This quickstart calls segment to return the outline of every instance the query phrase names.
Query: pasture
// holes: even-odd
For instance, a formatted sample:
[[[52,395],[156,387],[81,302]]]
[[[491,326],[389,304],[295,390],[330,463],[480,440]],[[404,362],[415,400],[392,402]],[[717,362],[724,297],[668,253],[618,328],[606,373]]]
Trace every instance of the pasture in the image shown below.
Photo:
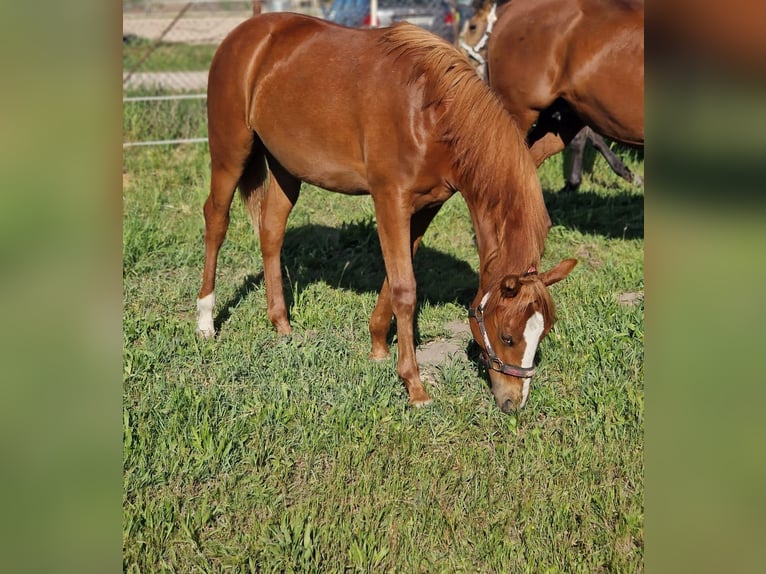
[[[382,364],[369,361],[368,321],[384,274],[371,200],[332,193],[306,186],[290,219],[283,254],[286,295],[295,334],[279,338],[267,318],[259,247],[240,201],[235,201],[228,235],[219,259],[215,317],[219,336],[208,342],[195,337],[195,301],[201,280],[204,224],[201,208],[210,186],[207,147],[203,145],[124,149],[123,158],[123,423],[124,431],[123,567],[126,572],[643,572],[643,428],[643,192],[618,179],[599,156],[577,194],[562,193],[562,155],[550,159],[539,170],[552,223],[542,268],[574,255],[581,262],[567,279],[551,288],[559,320],[541,347],[529,402],[519,417],[503,415],[495,405],[467,329],[467,308],[476,290],[478,258],[466,205],[458,195],[448,201],[426,234],[414,265],[418,284],[417,343],[431,350],[423,378],[434,403],[421,411],[410,408],[392,358]],[[169,124],[164,109],[147,121],[125,105],[125,141],[205,135],[203,101],[164,102],[182,115]],[[632,171],[644,175],[641,158],[622,155]]]

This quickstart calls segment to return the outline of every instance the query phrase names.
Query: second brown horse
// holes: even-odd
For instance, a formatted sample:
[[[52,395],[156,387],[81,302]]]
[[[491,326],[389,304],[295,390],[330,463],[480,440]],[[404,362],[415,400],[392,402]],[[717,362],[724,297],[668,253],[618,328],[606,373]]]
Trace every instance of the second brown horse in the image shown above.
[[[538,272],[549,223],[534,165],[520,132],[495,96],[454,47],[408,23],[381,30],[353,30],[297,14],[273,13],[254,17],[237,27],[221,44],[210,66],[208,92],[208,125],[212,173],[210,194],[205,204],[205,266],[198,301],[198,330],[204,337],[214,336],[214,288],[217,257],[228,227],[230,206],[237,185],[261,240],[269,319],[280,334],[291,332],[284,298],[280,257],[287,219],[299,196],[302,181],[347,194],[372,194],[386,274],[369,326],[374,360],[388,357],[387,337],[393,313],[397,320],[398,370],[414,406],[431,401],[421,381],[415,355],[414,322],[416,286],[412,260],[421,238],[442,204],[458,190],[466,200],[474,224],[480,256],[480,279],[471,326],[488,362],[495,401],[506,413],[526,403],[536,347],[554,323],[554,306],[546,287],[566,277],[577,261],[568,258],[546,272]],[[484,153],[500,146],[503,154]]]
[[[467,24],[462,41],[469,47],[487,47],[486,61],[489,82],[527,137],[536,164],[561,151],[585,125],[603,136],[633,146],[644,146],[644,0],[485,0]],[[482,61],[485,54],[475,54]]]

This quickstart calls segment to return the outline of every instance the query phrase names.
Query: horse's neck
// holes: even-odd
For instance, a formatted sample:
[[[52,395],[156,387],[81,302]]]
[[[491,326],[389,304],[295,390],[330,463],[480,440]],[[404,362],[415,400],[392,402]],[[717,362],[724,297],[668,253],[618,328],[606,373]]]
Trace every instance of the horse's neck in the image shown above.
[[[487,207],[484,202],[463,194],[469,207],[473,222],[480,262],[480,289],[485,292],[494,286],[507,274],[522,274],[532,267],[538,268],[542,254],[542,242],[534,222],[529,220],[529,216],[514,206],[508,208],[516,211],[512,213],[505,210],[502,202],[494,207]]]

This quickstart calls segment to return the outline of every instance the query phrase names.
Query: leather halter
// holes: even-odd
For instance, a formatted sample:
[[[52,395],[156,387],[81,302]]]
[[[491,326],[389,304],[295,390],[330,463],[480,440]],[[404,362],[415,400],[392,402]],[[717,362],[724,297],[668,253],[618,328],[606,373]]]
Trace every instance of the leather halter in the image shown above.
[[[533,366],[528,368],[505,363],[497,356],[491,344],[484,322],[484,311],[492,291],[490,290],[485,294],[480,303],[476,308],[469,308],[468,316],[475,319],[477,323],[484,342],[486,358],[482,355],[481,359],[487,368],[501,373],[519,378],[531,378],[537,369]],[[524,276],[536,273],[535,267],[531,267]]]

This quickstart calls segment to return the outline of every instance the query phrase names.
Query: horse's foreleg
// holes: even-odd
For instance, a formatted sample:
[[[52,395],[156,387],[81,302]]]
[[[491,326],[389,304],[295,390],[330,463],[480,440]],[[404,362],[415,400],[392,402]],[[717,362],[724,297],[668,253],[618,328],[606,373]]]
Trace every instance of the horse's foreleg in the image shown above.
[[[389,196],[385,202],[375,201],[376,214],[381,246],[385,263],[391,308],[397,320],[398,359],[397,370],[407,389],[410,403],[416,406],[422,406],[430,402],[430,398],[423,387],[416,359],[414,340],[414,314],[416,303],[416,284],[412,262],[412,249],[409,206]]]
[[[571,161],[568,172],[565,177],[566,186],[564,190],[571,191],[576,191],[581,184],[585,147],[587,142],[590,129],[586,127],[581,130],[572,140],[569,145],[569,149],[571,153]]]
[[[565,149],[566,145],[561,136],[557,133],[549,132],[544,135],[532,143],[530,147],[530,152],[537,168],[547,159],[559,153]]]
[[[530,129],[527,135],[527,139],[533,159],[538,168],[546,159],[563,151],[583,127],[582,123],[567,107],[554,106],[539,115],[536,125]]]
[[[371,316],[369,327],[372,346],[370,357],[374,360],[381,360],[389,357],[389,350],[387,342],[387,336],[390,328],[393,311],[388,280],[385,278],[375,308]],[[413,215],[411,219],[411,230],[410,234],[412,245],[411,250],[413,258],[429,225],[442,206],[438,206],[424,209]]]
[[[272,174],[261,206],[259,228],[260,240],[264,269],[264,277],[267,299],[267,315],[279,334],[285,335],[291,332],[284,296],[281,265],[281,250],[285,234],[285,229],[289,215],[298,198],[301,182],[289,174],[270,157],[269,163]]]
[[[388,279],[387,276],[383,282],[376,304],[371,316],[369,324],[369,329],[371,337],[371,348],[370,357],[372,360],[379,361],[388,358],[390,354],[387,339],[388,332],[390,328],[393,311],[390,294]]]

